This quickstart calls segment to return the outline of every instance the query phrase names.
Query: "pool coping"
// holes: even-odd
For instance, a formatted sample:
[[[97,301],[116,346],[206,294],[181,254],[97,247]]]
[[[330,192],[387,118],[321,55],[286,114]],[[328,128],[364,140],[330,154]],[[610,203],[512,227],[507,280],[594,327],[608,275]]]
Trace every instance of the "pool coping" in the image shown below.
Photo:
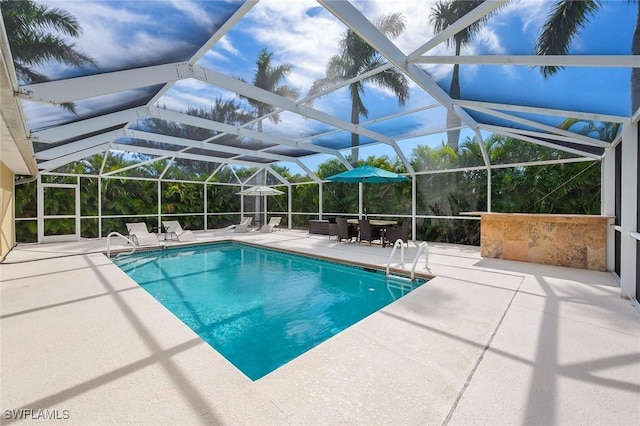
[[[135,253],[140,253],[161,251],[189,247],[207,246],[211,244],[234,243],[288,253],[313,258],[364,268],[373,269],[380,272],[386,272],[386,268],[374,263],[359,262],[341,258],[315,254],[311,254],[307,252],[292,249],[280,248],[274,248],[258,242],[247,241],[235,239],[231,237],[214,241],[188,242],[177,245],[152,247],[141,247],[136,249]],[[410,275],[410,269],[390,265],[389,271],[404,276]],[[419,270],[414,270],[414,276],[427,280],[434,279],[436,275],[425,273]],[[127,254],[127,249],[119,249],[116,251],[111,249],[112,258],[120,254]],[[107,256],[106,250],[103,254]]]

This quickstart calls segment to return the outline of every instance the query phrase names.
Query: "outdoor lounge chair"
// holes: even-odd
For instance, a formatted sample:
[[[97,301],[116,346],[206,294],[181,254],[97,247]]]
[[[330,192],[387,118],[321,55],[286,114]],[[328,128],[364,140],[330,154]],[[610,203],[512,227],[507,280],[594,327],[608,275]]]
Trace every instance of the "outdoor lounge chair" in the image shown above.
[[[359,242],[364,241],[368,241],[371,246],[372,241],[377,240],[381,240],[381,235],[380,228],[372,227],[368,219],[359,219]]]
[[[160,245],[156,234],[148,232],[146,223],[142,222],[138,222],[136,223],[126,223],[128,234],[137,246],[151,246]]]
[[[235,232],[238,233],[242,233],[247,232],[250,225],[251,225],[252,219],[251,217],[247,217],[242,219],[238,225],[235,225]]]
[[[181,242],[186,242],[195,241],[195,236],[192,231],[183,229],[178,221],[162,221],[163,225],[165,228],[165,235],[169,235],[170,239],[174,236]]]
[[[337,230],[337,241],[339,242],[343,240],[347,240],[351,241],[353,238],[357,238],[357,231],[352,227],[348,223],[346,218],[336,218]]]
[[[278,227],[279,227],[282,217],[274,217],[272,216],[267,224],[263,225],[260,229],[261,232],[266,232],[264,233],[273,232],[277,226]]]
[[[403,221],[401,228],[388,228],[386,231],[386,237],[390,244],[394,244],[399,239],[408,245],[409,221]]]

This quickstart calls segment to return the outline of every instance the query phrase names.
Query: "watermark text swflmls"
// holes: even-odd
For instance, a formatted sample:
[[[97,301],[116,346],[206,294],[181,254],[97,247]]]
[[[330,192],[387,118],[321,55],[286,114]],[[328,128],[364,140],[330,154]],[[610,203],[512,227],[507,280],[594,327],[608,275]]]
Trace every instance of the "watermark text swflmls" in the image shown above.
[[[66,409],[39,409],[24,408],[20,409],[3,410],[4,419],[11,420],[9,419],[18,420],[65,420],[70,419],[70,410]]]

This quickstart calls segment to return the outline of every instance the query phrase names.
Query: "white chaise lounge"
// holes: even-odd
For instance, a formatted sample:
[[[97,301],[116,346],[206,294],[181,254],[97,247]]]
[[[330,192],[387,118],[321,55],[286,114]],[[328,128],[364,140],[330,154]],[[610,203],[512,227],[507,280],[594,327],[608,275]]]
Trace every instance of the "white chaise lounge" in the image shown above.
[[[195,236],[192,231],[183,229],[178,221],[162,221],[163,225],[165,228],[165,234],[170,238],[177,238],[181,242],[190,242],[196,240]]]
[[[236,233],[240,233],[247,232],[250,225],[251,225],[252,219],[251,217],[247,217],[242,219],[240,223],[237,225],[235,225],[235,231]]]
[[[126,223],[128,234],[137,246],[155,246],[160,244],[156,234],[148,232],[146,223],[142,222],[135,223]]]
[[[264,233],[272,232],[276,229],[275,228],[279,227],[282,217],[274,217],[272,216],[267,224],[263,225],[260,229],[261,232],[266,232]]]

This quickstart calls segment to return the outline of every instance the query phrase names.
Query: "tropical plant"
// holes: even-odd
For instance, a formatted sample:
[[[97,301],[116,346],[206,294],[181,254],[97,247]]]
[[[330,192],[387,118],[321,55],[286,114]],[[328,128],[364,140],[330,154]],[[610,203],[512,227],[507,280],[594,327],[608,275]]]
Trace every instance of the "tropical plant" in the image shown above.
[[[579,163],[553,164],[521,167],[499,168],[492,170],[492,211],[526,213],[555,213],[598,214],[600,210],[600,167],[596,167],[599,162],[581,162]],[[523,158],[534,158],[542,160],[553,160],[563,158],[562,152],[534,144],[529,144],[512,138],[499,135],[494,135],[487,139],[487,147],[492,164],[518,163]]]
[[[451,0],[447,1],[440,1],[432,7],[429,18],[431,25],[436,33],[441,32],[467,14],[482,4],[485,0]],[[470,43],[486,21],[493,14],[488,14],[480,20],[474,22],[462,30],[456,33],[453,37],[446,40],[447,47],[454,47],[456,56],[460,55],[462,47]],[[447,131],[448,144],[454,151],[458,151],[461,121],[459,116],[449,109],[447,112],[447,128],[452,130]],[[454,64],[449,93],[449,96],[454,99],[460,99],[460,87],[459,64]]]
[[[491,172],[492,211],[504,212],[598,214],[600,206],[600,171],[599,162],[574,163],[493,168]],[[416,200],[417,214],[421,216],[456,216],[465,211],[485,211],[487,207],[487,170],[482,168],[472,168],[465,171],[419,174],[416,179],[417,196]],[[149,227],[157,225],[158,205],[157,182],[151,180],[103,178],[101,182],[103,236],[112,230],[125,232],[124,223],[131,220],[119,215],[135,215],[137,221],[146,219]],[[237,222],[240,208],[239,186],[230,184],[237,174],[243,181],[255,174],[256,170],[244,168],[233,171],[227,165],[211,178],[222,185],[205,185],[208,192],[208,227],[223,227]],[[161,216],[170,214],[192,229],[202,229],[202,216],[192,214],[204,212],[204,185],[175,181],[164,181],[161,186],[162,196]],[[479,148],[476,140],[469,138],[461,142],[459,152],[455,152],[445,143],[438,147],[417,146],[410,157],[413,169],[421,171],[465,167],[478,156]],[[418,219],[416,231],[419,239],[477,245],[480,241],[479,222],[472,220],[438,218],[434,219]],[[485,141],[492,164],[520,163],[523,157],[552,160],[564,158],[556,150],[494,134]],[[401,183],[390,185],[369,185],[367,195],[369,208],[377,214],[408,216],[411,212],[411,184]],[[37,234],[35,193],[36,187],[34,183],[16,186],[16,231],[18,241],[35,241]],[[354,214],[358,208],[358,185],[343,183],[324,184],[323,209],[324,213]],[[319,205],[319,192],[317,184],[294,185],[292,201],[292,226],[306,228],[309,219],[316,218]],[[82,216],[98,215],[98,179],[82,177],[81,182]],[[356,164],[369,164],[396,172],[401,171],[401,164],[398,158],[371,157]],[[317,174],[322,178],[345,171],[345,166],[335,158],[319,164]],[[136,163],[121,154],[109,156],[105,170],[118,169]],[[47,233],[73,233],[73,221],[53,221],[48,224]],[[73,202],[70,192],[61,192],[47,211],[56,212]],[[86,217],[82,222],[82,236],[96,237],[97,220]],[[99,156],[87,159],[88,163],[67,172],[76,173],[100,166],[102,160]],[[582,123],[589,131],[608,132],[605,125]],[[287,212],[285,194],[280,205],[274,204],[270,211]],[[277,166],[278,173],[293,181],[302,179]],[[51,183],[76,178],[65,176],[46,176]]]
[[[286,85],[281,85],[282,80],[292,71],[292,65],[288,63],[281,64],[276,66],[272,65],[272,61],[273,53],[264,48],[260,52],[256,61],[256,68],[253,83],[253,85],[257,87],[291,99],[297,99],[300,92],[296,89]],[[273,106],[245,96],[240,97],[246,99],[253,108],[255,108],[257,117],[261,117],[275,111]],[[276,123],[280,122],[279,114],[271,114],[269,118],[272,122]],[[262,132],[263,128],[262,123],[262,118],[258,122],[258,131]]]
[[[330,58],[326,68],[326,76],[315,82],[310,90],[309,94],[313,95],[336,85],[383,66],[387,63],[379,53],[349,28],[341,41],[341,53]],[[358,125],[360,116],[367,118],[369,113],[363,102],[362,97],[367,82],[390,90],[397,96],[399,105],[405,105],[409,97],[408,83],[404,75],[395,68],[390,68],[350,84],[349,89],[351,100],[351,122]],[[405,26],[403,17],[399,12],[376,19],[375,26],[384,34],[393,38],[399,36],[404,30]],[[351,133],[352,160],[354,165],[359,161],[359,134]]]
[[[439,147],[435,148],[425,145],[419,145],[415,147],[411,155],[412,161],[412,165],[417,171],[438,170],[443,170],[458,167],[458,152],[443,142]]]
[[[600,122],[573,118],[568,118],[559,125],[558,127],[564,130],[571,130],[573,127],[577,133],[584,135],[591,136],[603,141],[613,142],[621,130],[623,124],[619,123]]]
[[[74,44],[70,44],[61,36],[56,35],[50,31],[55,31],[70,37],[78,37],[81,33],[82,29],[76,18],[65,10],[37,4],[31,0],[14,1],[10,0],[0,0],[0,6],[17,76],[20,83],[25,84],[47,81],[47,76],[35,70],[34,67],[53,61],[63,63],[79,69],[95,66],[94,59],[76,49]],[[75,113],[74,104],[66,103],[63,107]]]
[[[564,0],[558,0],[553,5],[536,42],[536,55],[567,55],[573,39],[587,24],[590,17],[600,10],[602,3],[598,0],[584,0],[580,1]],[[632,115],[640,106],[640,69],[634,67],[631,71],[631,99]],[[631,45],[632,55],[640,55],[640,4],[639,0],[632,0],[637,5],[636,18],[636,23]],[[563,67],[553,66],[540,66],[541,72],[545,78],[552,76]]]

